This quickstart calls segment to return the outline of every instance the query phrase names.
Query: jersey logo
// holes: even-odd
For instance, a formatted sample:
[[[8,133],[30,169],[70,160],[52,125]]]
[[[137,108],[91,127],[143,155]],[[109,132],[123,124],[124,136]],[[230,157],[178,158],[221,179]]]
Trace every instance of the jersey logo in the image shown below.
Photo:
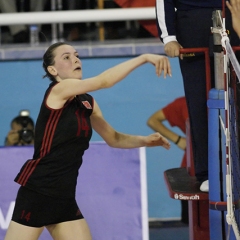
[[[87,101],[82,101],[82,104],[88,109],[92,109],[92,108],[91,104]]]

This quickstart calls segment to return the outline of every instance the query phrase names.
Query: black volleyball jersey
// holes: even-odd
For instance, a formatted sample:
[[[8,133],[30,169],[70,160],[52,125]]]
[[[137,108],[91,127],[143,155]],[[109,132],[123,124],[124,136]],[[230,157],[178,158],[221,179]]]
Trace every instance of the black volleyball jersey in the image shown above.
[[[88,94],[77,95],[73,100],[67,102],[62,109],[51,109],[46,104],[46,100],[52,88],[58,82],[53,82],[46,91],[37,120],[35,129],[34,150],[33,159],[27,160],[14,180],[20,184],[45,195],[64,198],[74,197],[77,181],[78,171],[82,163],[82,157],[85,150],[89,147],[89,143],[92,133],[92,129],[90,121],[90,116],[93,110],[93,98]]]

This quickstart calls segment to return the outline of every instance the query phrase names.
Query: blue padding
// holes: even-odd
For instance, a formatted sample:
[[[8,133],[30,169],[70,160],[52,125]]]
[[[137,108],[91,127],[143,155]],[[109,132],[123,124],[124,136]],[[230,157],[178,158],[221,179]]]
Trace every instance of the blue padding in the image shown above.
[[[212,88],[209,92],[209,97],[208,95],[209,99],[217,99],[215,100],[220,99],[224,99],[224,90],[221,90],[213,88],[213,90]]]
[[[224,109],[225,107],[224,100],[217,100],[209,99],[207,102],[207,107],[210,109]]]
[[[212,89],[209,92],[209,98],[207,102],[207,104],[208,108],[215,109],[223,109],[225,108],[224,97],[224,90]]]
[[[220,189],[220,181],[219,174],[220,170],[219,161],[219,123],[218,125],[219,119],[219,110],[217,109],[209,109],[208,116],[208,134],[209,132],[208,141],[208,156],[209,162],[208,160],[209,176],[209,190],[210,188],[209,195],[209,200],[212,201],[221,201],[221,197],[219,189]]]
[[[223,214],[219,211],[214,210],[210,210],[209,214],[210,216],[210,240],[222,240],[222,219],[221,221],[222,216],[220,215]]]

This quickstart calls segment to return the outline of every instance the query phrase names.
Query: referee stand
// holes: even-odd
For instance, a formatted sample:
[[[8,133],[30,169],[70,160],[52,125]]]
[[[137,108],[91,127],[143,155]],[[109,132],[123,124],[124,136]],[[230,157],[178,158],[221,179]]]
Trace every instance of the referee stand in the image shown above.
[[[190,124],[188,120],[186,123],[187,151],[187,168],[177,168],[166,170],[164,173],[165,181],[167,185],[170,197],[179,200],[184,200],[188,201],[189,215],[189,240],[210,240],[209,217],[209,194],[205,192],[200,191],[200,184],[197,180],[195,176],[194,159],[193,159],[191,139],[190,130]],[[190,48],[186,49],[181,49],[180,53],[184,54],[193,53],[204,53],[205,59],[206,83],[206,92],[208,93],[211,88],[211,82],[209,50],[208,48]],[[206,95],[206,99],[208,98]]]
[[[190,130],[190,124],[188,120],[186,123],[187,151],[187,168],[180,168],[170,169],[164,172],[165,179],[169,191],[170,197],[180,200],[188,200],[189,216],[189,240],[210,240],[209,217],[209,197],[208,193],[200,191],[200,184],[197,180],[195,176],[194,159],[193,159],[191,139]],[[206,83],[206,88],[207,94],[211,87],[210,70],[209,48],[190,48],[188,49],[181,49],[180,53],[184,54],[189,53],[203,52],[205,56]]]
[[[195,176],[194,164],[193,160],[191,146],[190,129],[189,120],[186,124],[187,148],[187,168],[175,168],[164,171],[164,176],[165,180],[169,193],[170,197],[177,200],[184,200],[188,201],[189,215],[189,240],[210,240],[209,229],[209,202],[208,198],[209,194],[204,192],[200,192],[200,184],[197,180]]]

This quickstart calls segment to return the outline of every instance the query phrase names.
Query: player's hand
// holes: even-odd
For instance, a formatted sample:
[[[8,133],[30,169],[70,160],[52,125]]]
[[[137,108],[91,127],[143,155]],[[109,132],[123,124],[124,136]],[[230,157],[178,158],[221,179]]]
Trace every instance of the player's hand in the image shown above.
[[[183,48],[177,41],[170,41],[172,42],[167,42],[169,43],[165,44],[164,49],[167,56],[172,57],[179,57],[179,55],[181,60],[183,57],[181,53],[180,55],[180,49]]]
[[[162,73],[162,71],[165,79],[167,75],[172,76],[171,70],[171,66],[168,57],[162,55],[152,54],[146,54],[147,60],[148,62],[153,64],[155,67],[157,76],[160,76]]]
[[[148,147],[161,146],[167,149],[170,149],[170,144],[168,140],[159,133],[157,132],[155,133],[154,133],[150,135],[145,137],[146,145]]]

